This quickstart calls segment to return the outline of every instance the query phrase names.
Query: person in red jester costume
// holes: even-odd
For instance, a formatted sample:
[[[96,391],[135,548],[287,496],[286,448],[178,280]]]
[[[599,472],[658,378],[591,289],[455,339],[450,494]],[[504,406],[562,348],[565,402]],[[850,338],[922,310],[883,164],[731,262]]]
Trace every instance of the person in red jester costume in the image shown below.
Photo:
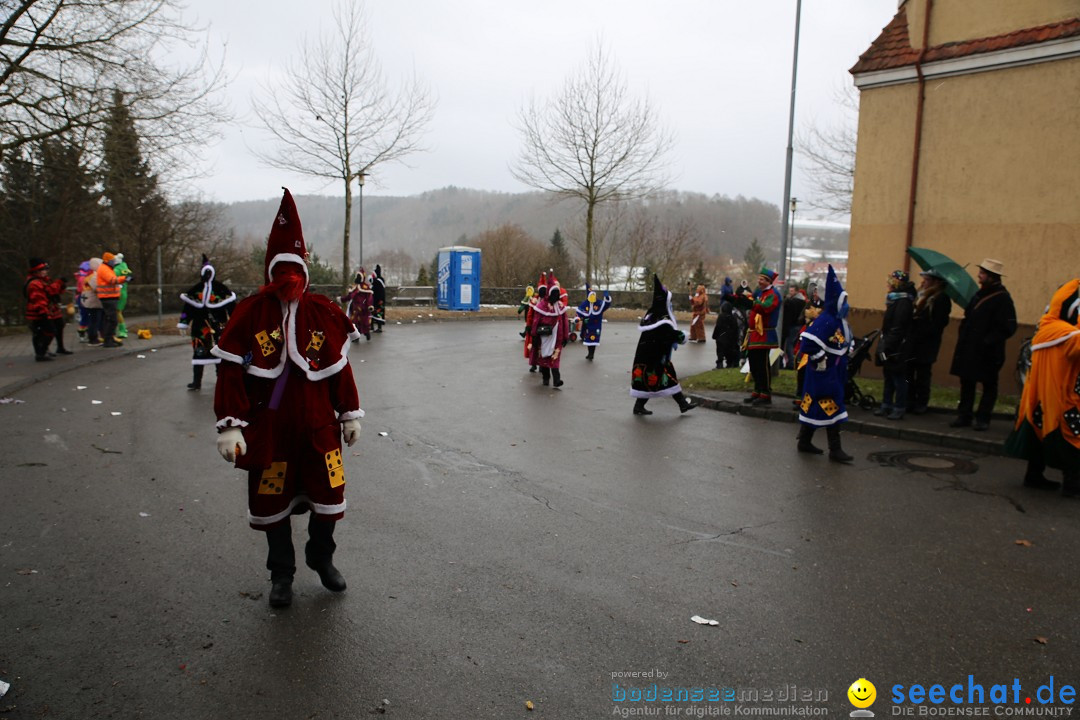
[[[333,563],[335,525],[346,509],[341,439],[351,446],[358,440],[362,413],[348,354],[349,344],[359,336],[346,314],[327,297],[308,292],[307,252],[295,203],[287,188],[270,233],[265,259],[265,286],[238,304],[212,353],[222,359],[215,397],[219,453],[248,474],[248,517],[251,528],[265,532],[268,544],[267,568],[271,574],[270,606],[283,608],[291,604],[295,562],[290,515],[311,511],[304,557],[328,590],[342,592],[347,584]]]

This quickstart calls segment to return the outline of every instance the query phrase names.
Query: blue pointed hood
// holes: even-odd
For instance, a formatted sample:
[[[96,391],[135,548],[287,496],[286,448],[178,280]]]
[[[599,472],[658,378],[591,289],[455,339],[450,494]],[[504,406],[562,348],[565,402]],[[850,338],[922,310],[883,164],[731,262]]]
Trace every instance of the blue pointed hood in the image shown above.
[[[842,319],[847,318],[849,312],[848,297],[847,293],[839,281],[831,263],[828,267],[828,272],[826,282],[824,307],[823,311]]]

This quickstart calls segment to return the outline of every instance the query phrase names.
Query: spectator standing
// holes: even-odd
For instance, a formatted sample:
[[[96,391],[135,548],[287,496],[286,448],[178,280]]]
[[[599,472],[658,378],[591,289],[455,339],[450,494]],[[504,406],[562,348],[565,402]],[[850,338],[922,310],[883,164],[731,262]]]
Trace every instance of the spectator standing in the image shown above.
[[[721,303],[726,302],[724,301],[733,303],[735,298],[735,290],[732,279],[729,277],[725,276],[721,291]]]
[[[802,314],[807,302],[805,293],[795,285],[788,288],[787,296],[783,303],[781,326],[782,345],[784,353],[784,366],[791,370],[794,366],[794,347],[797,341],[803,324]]]
[[[975,431],[984,431],[988,429],[993,409],[998,393],[998,375],[1005,361],[1005,343],[1015,333],[1018,325],[1012,297],[1002,283],[1004,266],[1000,260],[986,258],[979,266],[978,281],[980,288],[969,301],[959,328],[958,338],[950,370],[951,374],[960,377],[961,394],[957,417],[949,426],[956,428],[971,426]],[[981,382],[983,390],[978,407],[973,411],[977,386]]]
[[[690,298],[692,317],[691,321],[689,342],[705,343],[705,322],[709,310],[708,303],[708,297],[705,286],[699,284]]]
[[[23,291],[26,302],[25,317],[32,333],[32,345],[36,361],[50,361],[54,358],[48,354],[48,349],[55,336],[56,327],[53,316],[56,311],[53,306],[58,306],[58,299],[64,287],[65,283],[63,279],[53,279],[48,276],[49,264],[40,258],[30,258],[28,272]]]
[[[777,321],[782,302],[780,294],[773,286],[777,276],[777,272],[763,267],[758,277],[758,289],[755,293],[753,305],[748,318],[748,327],[746,342],[749,369],[754,381],[754,391],[750,398],[743,401],[749,404],[760,405],[771,405],[771,372],[769,356],[771,350],[779,347],[779,340],[777,330]]]
[[[123,253],[117,253],[116,257],[118,261],[114,268],[114,271],[118,278],[124,278],[120,287],[120,296],[117,305],[117,327],[116,336],[119,340],[123,340],[128,337],[128,333],[123,313],[126,308],[128,300],[128,286],[131,281],[132,272],[125,261]]]
[[[739,363],[740,336],[739,325],[732,303],[728,301],[722,301],[712,336],[716,344],[716,369],[721,369],[725,367],[738,367]]]
[[[87,279],[91,274],[89,261],[83,261],[79,266],[75,274],[76,289],[75,301],[78,314],[78,329],[77,331],[80,343],[87,343],[87,330],[89,323],[90,315],[88,310],[83,303],[83,295]]]
[[[918,415],[927,412],[931,391],[932,368],[937,359],[944,330],[948,324],[952,307],[952,303],[946,291],[946,279],[934,270],[920,272],[922,278],[915,303],[908,338],[908,411]]]
[[[81,297],[83,306],[88,312],[87,336],[89,346],[102,346],[103,306],[97,293],[98,279],[97,272],[102,262],[102,258],[91,258],[88,262],[90,272],[84,281]]]
[[[97,295],[101,302],[103,313],[102,329],[103,347],[110,348],[120,347],[123,343],[115,337],[118,323],[118,306],[121,294],[121,285],[128,279],[123,276],[117,276],[114,269],[120,261],[112,252],[104,252],[102,261],[97,270]]]
[[[1016,424],[1005,445],[1008,454],[1029,460],[1024,480],[1025,487],[1046,490],[1057,490],[1059,484],[1044,477],[1043,473],[1047,465],[1062,470],[1064,482],[1062,488],[1063,496],[1080,497],[1080,311],[1080,280],[1072,279],[1056,291],[1032,338],[1032,362],[1023,390]]]
[[[889,275],[887,282],[886,307],[874,362],[883,369],[884,385],[881,405],[873,413],[877,416],[886,416],[890,421],[903,419],[907,406],[907,340],[913,312],[915,289],[906,271],[896,270]]]

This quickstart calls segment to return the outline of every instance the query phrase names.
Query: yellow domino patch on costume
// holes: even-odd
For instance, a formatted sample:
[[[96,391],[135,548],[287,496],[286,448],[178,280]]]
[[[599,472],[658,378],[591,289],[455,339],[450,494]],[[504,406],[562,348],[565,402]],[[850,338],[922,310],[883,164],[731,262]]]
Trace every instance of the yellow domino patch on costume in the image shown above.
[[[279,495],[283,493],[285,481],[287,462],[273,462],[269,467],[263,471],[258,490],[258,494]]]
[[[839,407],[835,401],[830,398],[825,398],[818,401],[819,405],[826,415],[830,417],[838,412]]]
[[[270,337],[266,331],[259,331],[255,337],[256,341],[260,344],[260,348],[265,357],[274,353],[276,349],[275,345],[271,342]]]
[[[808,412],[812,404],[812,399],[809,394],[805,394],[800,406],[803,413]]]
[[[330,486],[335,488],[345,484],[345,478],[341,452],[340,448],[325,454],[325,458]]]

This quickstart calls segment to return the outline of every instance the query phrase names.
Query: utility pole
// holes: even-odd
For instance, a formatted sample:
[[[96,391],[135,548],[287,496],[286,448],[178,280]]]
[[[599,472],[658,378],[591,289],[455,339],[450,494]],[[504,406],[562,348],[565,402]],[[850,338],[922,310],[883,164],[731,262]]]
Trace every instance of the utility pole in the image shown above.
[[[796,0],[796,10],[790,102],[788,136],[787,140],[784,197],[781,207],[782,211],[781,246],[779,276],[783,282],[787,282],[787,249],[789,231],[787,210],[791,201],[791,184],[793,153],[793,133],[794,125],[799,38],[801,11],[801,0]]]

